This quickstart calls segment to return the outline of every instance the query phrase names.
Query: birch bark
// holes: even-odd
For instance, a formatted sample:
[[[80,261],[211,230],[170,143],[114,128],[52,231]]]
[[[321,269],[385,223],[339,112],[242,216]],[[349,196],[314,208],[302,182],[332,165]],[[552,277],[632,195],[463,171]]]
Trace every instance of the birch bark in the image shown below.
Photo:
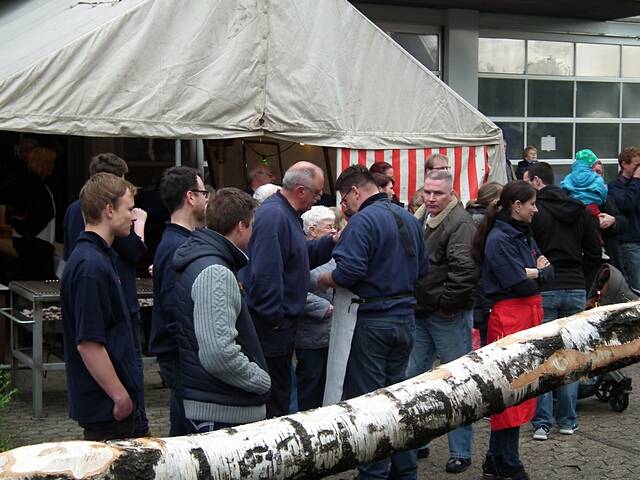
[[[585,376],[598,374],[636,362],[640,359],[640,301],[598,308],[512,335],[432,371],[401,383],[345,402],[311,411],[207,434],[163,439],[138,439],[111,443],[79,442],[50,443],[24,447],[0,454],[0,478],[24,479],[81,478],[104,479],[282,479],[319,477],[355,467],[358,463],[387,456],[394,450],[416,447],[453,429]]]

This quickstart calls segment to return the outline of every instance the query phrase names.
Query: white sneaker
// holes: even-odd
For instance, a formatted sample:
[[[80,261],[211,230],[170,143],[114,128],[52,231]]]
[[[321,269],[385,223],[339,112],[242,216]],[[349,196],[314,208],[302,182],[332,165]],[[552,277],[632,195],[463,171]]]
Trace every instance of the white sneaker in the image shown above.
[[[573,435],[574,433],[578,428],[577,426],[572,427],[574,428],[568,427],[559,428],[559,433],[563,435]]]
[[[542,426],[534,430],[533,437],[534,440],[544,441],[548,440],[549,433],[549,429],[544,426]]]

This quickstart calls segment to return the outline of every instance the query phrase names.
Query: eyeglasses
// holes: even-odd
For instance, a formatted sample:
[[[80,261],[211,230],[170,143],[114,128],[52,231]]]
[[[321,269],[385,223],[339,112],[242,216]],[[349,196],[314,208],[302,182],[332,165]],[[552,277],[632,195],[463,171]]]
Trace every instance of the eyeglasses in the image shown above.
[[[205,198],[208,198],[209,194],[209,192],[208,190],[204,190],[190,189],[189,191],[191,192],[198,193],[202,194]]]
[[[347,193],[343,195],[341,201],[340,200],[340,205],[346,207],[347,205],[346,200],[349,195],[350,194],[354,191],[352,186],[352,188]]]

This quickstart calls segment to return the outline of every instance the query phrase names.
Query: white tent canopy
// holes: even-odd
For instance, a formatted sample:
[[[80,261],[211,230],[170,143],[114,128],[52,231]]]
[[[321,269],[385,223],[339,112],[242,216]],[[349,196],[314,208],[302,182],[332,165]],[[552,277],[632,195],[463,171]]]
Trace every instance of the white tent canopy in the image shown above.
[[[29,0],[9,2],[0,8],[0,129],[73,135],[178,138],[226,138],[261,135],[324,146],[366,149],[499,145],[500,130],[408,54],[345,0],[123,0],[117,1]]]

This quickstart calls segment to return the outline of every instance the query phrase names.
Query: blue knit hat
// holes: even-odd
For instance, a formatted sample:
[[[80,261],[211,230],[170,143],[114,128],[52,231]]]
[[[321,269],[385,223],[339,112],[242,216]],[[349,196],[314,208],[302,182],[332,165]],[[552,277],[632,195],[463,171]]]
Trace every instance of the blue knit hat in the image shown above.
[[[591,167],[598,161],[598,158],[592,150],[588,149],[584,149],[577,152],[575,156],[576,161],[580,161]]]

